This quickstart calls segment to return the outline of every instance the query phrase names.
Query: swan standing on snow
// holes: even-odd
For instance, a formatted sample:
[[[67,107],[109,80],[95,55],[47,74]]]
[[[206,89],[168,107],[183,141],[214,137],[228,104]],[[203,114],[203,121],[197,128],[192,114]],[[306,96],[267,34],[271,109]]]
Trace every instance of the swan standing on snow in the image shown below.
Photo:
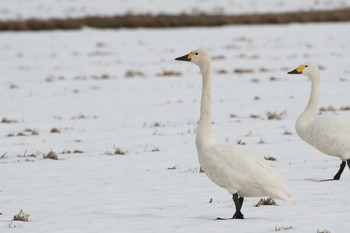
[[[333,116],[317,117],[318,104],[319,100],[320,80],[319,67],[315,64],[310,62],[299,66],[299,67],[292,71],[288,72],[288,74],[302,74],[308,76],[311,81],[311,92],[309,101],[303,113],[298,118],[295,125],[297,133],[303,140],[322,152],[328,155],[337,157],[342,160],[339,171],[336,174],[333,179],[324,180],[322,181],[339,180],[346,165],[346,160],[350,169],[350,118],[338,116]]]
[[[193,63],[199,66],[203,78],[200,117],[196,137],[196,144],[198,155],[200,165],[208,177],[216,184],[221,187],[226,189],[232,196],[236,209],[236,211],[231,219],[243,219],[244,217],[241,211],[244,197],[258,197],[267,196],[292,202],[294,202],[285,180],[277,173],[261,158],[256,156],[252,153],[240,147],[227,144],[218,144],[214,139],[211,127],[211,59],[209,54],[202,50],[196,50],[184,56],[176,58],[175,60],[188,61]]]

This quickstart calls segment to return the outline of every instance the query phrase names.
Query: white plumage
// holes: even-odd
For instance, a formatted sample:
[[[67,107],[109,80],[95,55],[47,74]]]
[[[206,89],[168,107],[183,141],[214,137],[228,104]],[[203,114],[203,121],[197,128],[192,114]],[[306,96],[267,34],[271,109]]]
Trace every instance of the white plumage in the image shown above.
[[[209,178],[216,184],[221,187],[226,189],[229,193],[233,194],[237,193],[241,197],[259,197],[268,196],[274,198],[290,201],[293,201],[287,185],[284,179],[272,169],[270,165],[265,162],[266,161],[241,147],[228,144],[216,144],[199,153],[199,161],[202,168]]]
[[[201,71],[203,80],[201,104],[200,117],[196,138],[196,143],[200,165],[208,177],[216,184],[221,187],[226,189],[232,196],[236,207],[236,211],[232,218],[244,218],[241,209],[244,197],[260,197],[267,196],[288,201],[293,202],[293,198],[289,191],[286,181],[267,164],[265,160],[238,146],[227,144],[218,144],[214,139],[211,128],[211,59],[208,53],[202,50],[196,50],[186,55],[175,59],[177,60],[189,61],[199,66]]]
[[[350,118],[339,116],[317,116],[319,98],[320,82],[320,76],[318,66],[313,63],[309,62],[299,66],[300,67],[287,73],[291,74],[303,74],[309,77],[311,81],[311,92],[309,101],[303,113],[298,118],[296,122],[296,130],[298,134],[303,140],[322,152],[328,155],[337,157],[342,160],[339,170],[332,180],[339,180],[347,161],[350,168]]]

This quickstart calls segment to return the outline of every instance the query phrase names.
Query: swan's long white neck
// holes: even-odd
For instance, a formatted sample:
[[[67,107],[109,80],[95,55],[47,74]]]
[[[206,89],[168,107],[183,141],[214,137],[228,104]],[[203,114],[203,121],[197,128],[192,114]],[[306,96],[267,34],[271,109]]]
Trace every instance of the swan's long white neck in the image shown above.
[[[206,64],[199,67],[201,71],[203,80],[202,85],[202,95],[201,102],[200,117],[197,132],[196,138],[196,142],[197,150],[200,151],[215,144],[215,140],[213,136],[211,125],[211,66],[210,61]]]
[[[320,86],[320,77],[319,70],[316,70],[309,75],[309,76],[311,80],[311,91],[309,101],[304,111],[300,116],[299,119],[300,119],[305,122],[308,122],[314,119],[317,113],[318,109],[319,98]]]

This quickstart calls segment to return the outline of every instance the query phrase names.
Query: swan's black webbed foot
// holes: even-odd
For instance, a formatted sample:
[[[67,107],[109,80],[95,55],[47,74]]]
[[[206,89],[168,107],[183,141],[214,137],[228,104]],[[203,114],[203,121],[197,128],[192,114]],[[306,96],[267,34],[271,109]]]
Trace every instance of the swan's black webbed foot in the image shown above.
[[[232,218],[235,219],[244,219],[244,215],[239,211],[240,212],[236,212],[233,216]]]
[[[239,211],[240,212],[235,212],[235,213],[232,218],[221,218],[219,217],[214,220],[225,220],[240,219],[244,219],[244,215]]]
[[[232,220],[234,218],[223,218],[219,217],[214,220]]]
[[[221,218],[219,217],[214,220],[225,220],[240,219],[244,219],[244,215],[241,212],[242,204],[243,206],[244,197],[240,197],[239,198],[238,193],[236,193],[232,195],[232,199],[233,199],[235,205],[236,211],[232,218]]]
[[[346,165],[346,161],[342,161],[342,164],[341,162],[339,170],[336,174],[333,179],[328,179],[322,180],[319,182],[330,181],[335,181],[340,179],[342,172],[343,172]],[[347,162],[350,169],[350,160],[347,160]]]
[[[333,179],[335,178],[331,179],[327,179],[317,181],[319,182],[323,182],[330,181],[337,181],[337,179]]]

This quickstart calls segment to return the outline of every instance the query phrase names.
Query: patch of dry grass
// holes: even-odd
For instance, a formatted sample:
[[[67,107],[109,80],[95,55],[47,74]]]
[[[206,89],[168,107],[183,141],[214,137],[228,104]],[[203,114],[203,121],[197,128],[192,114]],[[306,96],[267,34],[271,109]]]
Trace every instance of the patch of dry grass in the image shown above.
[[[350,111],[350,106],[342,106],[338,109],[341,111]]]
[[[39,152],[38,151],[34,153],[35,152],[31,153],[27,153],[27,151],[23,151],[25,152],[22,154],[18,154],[17,157],[24,158],[35,158],[41,153]]]
[[[238,115],[234,114],[235,113],[231,113],[230,116],[230,118],[238,118]]]
[[[55,76],[52,75],[48,76],[45,80],[45,81],[50,83],[53,82],[60,80],[63,81],[61,80],[65,80],[65,77],[61,75],[59,76]]]
[[[13,83],[9,85],[9,88],[12,89],[19,89],[19,86],[17,84],[13,84]]]
[[[172,167],[169,167],[166,169],[171,170],[176,170],[178,166],[176,165]]]
[[[263,205],[272,205],[277,206],[276,202],[271,198],[270,197],[265,199],[263,198],[262,197],[256,205],[255,203],[255,207],[259,207]]]
[[[285,117],[286,113],[286,111],[284,111],[279,113],[275,112],[268,112],[267,115],[267,119],[270,120],[281,120]]]
[[[322,112],[334,112],[338,110],[333,106],[323,107],[323,106],[319,108],[319,111]]]
[[[7,134],[7,137],[22,136],[35,136],[39,135],[39,132],[36,130],[27,128],[27,129],[24,130],[24,131],[16,133],[13,133]]]
[[[43,155],[43,158],[46,159],[59,160],[59,159],[56,153],[52,151],[51,151],[48,153]]]
[[[13,221],[21,221],[28,222],[29,220],[30,215],[26,213],[21,209],[19,213],[17,215],[13,216]]]
[[[161,122],[157,121],[153,123],[151,127],[157,128],[160,127],[166,127],[164,126],[166,125]]]
[[[265,160],[275,161],[278,160],[274,157],[269,155],[265,156],[264,157]]]
[[[261,136],[260,139],[258,142],[258,144],[266,144],[266,142]]]
[[[50,131],[50,133],[61,133],[61,131],[57,128],[52,128]]]
[[[103,74],[99,75],[92,75],[91,78],[95,80],[108,80],[114,78],[112,75],[106,74]]]
[[[292,133],[287,130],[286,129],[283,133],[283,135],[292,135]]]
[[[333,22],[350,21],[350,8],[343,9],[297,12],[275,13],[253,14],[228,15],[224,14],[205,14],[197,12],[196,14],[189,14],[169,15],[161,14],[157,15],[147,14],[135,15],[131,14],[111,16],[89,16],[80,18],[54,19],[38,19],[16,20],[0,21],[0,31],[19,31],[30,30],[34,31],[43,30],[73,30],[80,29],[85,26],[95,28],[153,28],[176,27],[181,27],[196,26],[201,27],[229,25],[244,24],[286,24],[296,22],[302,23],[311,22]]]
[[[132,70],[128,70],[127,72],[126,70],[125,77],[128,78],[141,77],[145,77],[145,75],[140,71]]]
[[[27,129],[24,130],[25,133],[32,135],[39,135],[39,132],[36,130],[27,128]]]
[[[204,173],[204,170],[200,167],[198,168],[189,168],[185,171],[187,172],[194,173]]]
[[[258,70],[261,72],[268,72],[270,70],[264,67],[262,67]]]
[[[246,145],[246,142],[245,142],[241,139],[236,141],[238,145]]]
[[[217,70],[216,73],[219,74],[228,74],[228,71],[224,69],[219,69],[221,70]]]
[[[64,150],[60,153],[63,154],[77,154],[84,153],[84,151],[80,150],[75,149],[77,150]]]
[[[271,76],[269,80],[272,81],[280,81],[281,79],[282,78],[278,78],[273,76],[272,77]]]
[[[331,232],[325,229],[323,230],[319,230],[318,228],[317,233],[331,233]]]
[[[168,70],[164,70],[160,73],[155,74],[160,77],[178,77],[182,76],[182,73],[178,71]]]
[[[250,114],[250,118],[257,119],[257,118],[261,118],[261,116],[256,114]]]
[[[124,155],[127,153],[121,149],[117,147],[116,149],[115,147],[114,155]]]
[[[319,108],[319,111],[322,112],[329,112],[344,111],[350,111],[350,106],[342,106],[338,108],[337,108],[333,106],[329,106],[325,107],[323,106]]]
[[[249,73],[253,73],[255,71],[253,69],[239,68],[235,68],[233,72],[237,74]]]
[[[96,119],[99,118],[95,115],[89,116],[90,115],[80,114],[71,118],[73,120],[88,119]]]
[[[8,124],[12,123],[16,123],[19,121],[12,119],[11,119],[4,117],[3,119],[2,117],[1,123]]]
[[[111,152],[112,151],[107,151],[103,154],[108,155],[124,155],[128,152],[127,151],[115,146],[113,146],[113,151]]]
[[[291,226],[286,227],[284,226],[277,226],[276,224],[274,231],[282,231],[295,229]]]
[[[0,155],[0,159],[5,159],[7,156],[6,157],[7,153],[6,151],[4,154]]]

